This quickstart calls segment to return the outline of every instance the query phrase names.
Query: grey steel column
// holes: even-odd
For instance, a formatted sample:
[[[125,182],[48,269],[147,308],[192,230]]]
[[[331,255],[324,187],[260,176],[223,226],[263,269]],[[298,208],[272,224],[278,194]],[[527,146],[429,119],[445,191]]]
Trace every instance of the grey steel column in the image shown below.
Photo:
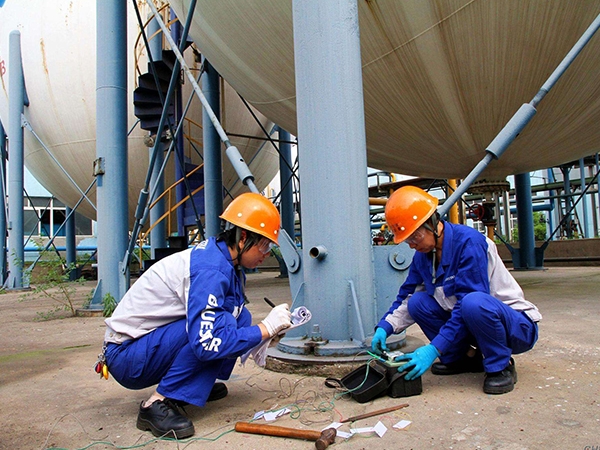
[[[203,144],[204,166],[204,200],[206,237],[216,236],[221,230],[219,215],[223,212],[223,190],[221,144],[220,138],[206,110],[203,107]],[[202,76],[202,90],[216,117],[220,119],[220,97],[219,74],[208,61],[204,58],[204,72]]]
[[[96,134],[97,156],[95,171],[97,178],[98,285],[90,309],[101,309],[101,302],[108,293],[119,301],[127,289],[129,272],[121,267],[128,243],[128,219],[127,124],[127,11],[126,2],[121,0],[97,0],[97,82]]]
[[[24,239],[23,185],[24,173],[24,136],[21,118],[23,113],[25,96],[24,89],[24,76],[22,67],[20,31],[11,31],[9,38],[9,121],[8,134],[10,146],[8,192],[8,213],[9,217],[8,226],[8,277],[6,286],[10,288],[23,288]]]
[[[521,269],[530,269],[536,267],[535,256],[535,240],[533,222],[533,214],[530,173],[515,174],[515,188],[517,211],[520,263]]]
[[[346,0],[319,2],[315,1],[293,0],[293,14],[297,118],[301,174],[302,232],[305,304],[313,314],[311,325],[319,325],[323,339],[346,342],[351,345],[360,346],[376,321],[375,317],[371,236],[370,232],[362,74],[357,0]]]
[[[0,122],[0,196],[1,200],[0,209],[0,237],[2,246],[0,256],[0,286],[2,286],[6,280],[7,273],[7,269],[6,265],[7,261],[7,218],[6,213],[7,209],[6,196],[6,162],[7,158],[6,149],[6,134],[1,119]]]
[[[290,133],[278,126],[280,143],[279,148],[280,152],[279,165],[281,192],[281,217],[282,227],[293,240],[295,237],[295,215],[293,199],[292,165],[291,146],[290,142],[291,138]]]
[[[66,218],[65,222],[66,250],[66,261],[68,269],[70,269],[69,274],[69,278],[72,282],[77,279],[76,260],[76,243],[75,220],[74,214],[72,209],[67,206],[65,210]]]

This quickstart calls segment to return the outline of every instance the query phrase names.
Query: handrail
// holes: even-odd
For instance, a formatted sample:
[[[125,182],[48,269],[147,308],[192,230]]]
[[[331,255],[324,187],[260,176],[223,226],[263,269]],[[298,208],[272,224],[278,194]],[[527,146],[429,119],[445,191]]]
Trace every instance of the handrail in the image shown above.
[[[192,192],[173,205],[171,203],[172,193],[177,185],[184,181],[184,177],[188,177],[204,167],[201,163],[184,176],[175,182],[162,192],[160,196],[158,197],[149,205],[148,210],[152,209],[165,195],[169,202],[169,205],[167,211],[148,227],[148,229],[141,233],[140,242],[144,242],[152,230],[152,229],[177,210],[177,208],[183,204],[203,189],[204,185],[200,186],[192,191]],[[170,221],[168,221],[168,225],[170,228]],[[168,234],[170,234],[170,230],[168,230]]]
[[[170,186],[159,196],[152,202],[148,208],[149,209],[151,209],[156,203],[162,199],[162,197],[171,191],[171,189],[175,187],[183,181],[185,177],[182,177]],[[200,164],[188,173],[187,172],[186,177],[188,177],[203,167],[203,164]]]

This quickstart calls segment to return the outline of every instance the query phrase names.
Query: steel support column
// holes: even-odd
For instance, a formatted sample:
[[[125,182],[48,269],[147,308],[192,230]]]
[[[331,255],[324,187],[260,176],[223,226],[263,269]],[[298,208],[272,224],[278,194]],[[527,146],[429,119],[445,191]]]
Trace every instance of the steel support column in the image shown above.
[[[185,175],[185,167],[184,138],[183,133],[179,133],[176,139],[174,153],[175,151],[175,180],[181,180]],[[172,24],[170,28],[171,32],[171,37],[177,46],[180,42],[182,33],[182,28],[181,24],[177,19],[175,13],[171,8],[170,16]],[[173,98],[175,109],[177,123],[183,120],[182,95],[181,89],[177,89]],[[184,213],[184,208],[180,207],[176,209],[177,223],[177,232],[179,236],[186,236],[186,231]],[[181,182],[175,188],[176,203],[179,203],[187,195],[186,190],[185,183]]]
[[[574,222],[571,214],[576,212],[575,210],[569,212],[572,206],[573,201],[571,197],[570,166],[562,166],[561,169],[563,175],[564,207],[564,213],[565,217],[563,218],[564,222],[563,222],[566,229],[566,237],[570,240],[573,236],[573,228]]]
[[[517,210],[518,233],[519,241],[519,253],[520,269],[531,269],[536,267],[535,248],[535,240],[533,222],[533,213],[531,189],[530,173],[515,174],[515,190]]]
[[[279,166],[281,193],[281,217],[282,227],[293,240],[295,233],[295,217],[293,193],[292,162],[291,144],[290,143],[291,137],[290,133],[278,126],[280,143],[279,147],[280,153]]]
[[[22,126],[22,116],[24,108],[25,96],[24,78],[21,54],[21,35],[19,31],[11,31],[9,38],[9,84],[8,88],[9,98],[9,120],[8,135],[10,147],[8,190],[8,272],[8,278],[5,286],[10,289],[18,289],[23,287],[24,235],[23,229],[24,225],[23,197],[24,177],[24,134]]]
[[[0,122],[0,196],[1,200],[0,209],[0,236],[2,247],[0,255],[0,286],[3,286],[7,275],[7,250],[7,226],[6,179],[6,162],[7,158],[6,147],[6,139],[7,137],[1,119]]]
[[[347,344],[354,353],[372,331],[375,321],[374,280],[370,228],[361,58],[357,0],[345,0],[321,2],[293,0],[293,15],[297,115],[301,178],[302,232],[304,280],[304,304],[313,312],[311,326],[318,326],[323,340],[340,342],[340,348]]]
[[[583,196],[581,203],[582,212],[583,218],[583,232],[585,238],[590,238],[594,236],[591,232],[592,227],[589,218],[589,197],[583,193],[586,188],[586,184],[585,167],[584,160],[582,157],[579,161],[580,178],[581,182],[580,188]]]
[[[165,213],[165,200],[162,199],[155,203],[149,213],[150,224],[154,225],[150,232],[151,257],[155,258],[155,250],[158,248],[163,248],[167,246],[166,233],[166,221],[169,219],[164,219],[158,223],[157,222]],[[163,48],[162,43],[162,32],[156,19],[152,18],[149,23],[147,28],[147,32],[149,39],[149,50],[153,62],[161,61]],[[164,191],[164,173],[160,173],[164,160],[164,149],[165,145],[161,145],[156,148],[157,153],[153,167],[150,180],[150,192],[156,192],[156,196],[161,195]],[[149,160],[152,161],[152,149],[150,149],[149,156]],[[155,138],[160,139],[160,134]],[[150,199],[151,204],[155,199]]]
[[[219,215],[223,212],[223,187],[221,145],[220,137],[207,112],[204,108],[202,120],[203,128],[204,181],[204,200],[206,237],[216,236],[221,230]],[[204,58],[204,72],[202,76],[202,90],[216,117],[220,120],[220,97],[219,74],[209,62]]]
[[[76,268],[77,257],[76,250],[75,216],[72,209],[70,207],[66,207],[65,212],[66,216],[65,223],[65,232],[66,240],[65,244],[66,250],[66,256],[67,270],[69,270],[69,279],[72,281],[76,280],[78,274]]]
[[[119,0],[97,0],[97,63],[96,152],[95,173],[97,177],[98,257],[98,284],[89,309],[102,309],[102,299],[109,294],[119,301],[128,288],[129,271],[122,266],[128,243],[128,216],[127,127],[127,35],[126,31],[127,19],[127,11],[126,2]]]
[[[158,221],[165,213],[165,200],[161,199],[153,205],[149,212],[150,224],[154,225],[150,232],[151,257],[156,258],[155,251],[158,248],[163,248],[167,246],[166,233],[166,222],[169,218]],[[152,161],[153,157],[152,152],[154,148],[156,153],[150,179],[150,192],[155,192],[157,197],[163,193],[165,185],[164,180],[164,174],[161,170],[164,160],[164,144],[162,143],[149,149],[149,161]],[[150,199],[150,203],[154,203],[154,199]],[[157,139],[161,137],[157,136]]]

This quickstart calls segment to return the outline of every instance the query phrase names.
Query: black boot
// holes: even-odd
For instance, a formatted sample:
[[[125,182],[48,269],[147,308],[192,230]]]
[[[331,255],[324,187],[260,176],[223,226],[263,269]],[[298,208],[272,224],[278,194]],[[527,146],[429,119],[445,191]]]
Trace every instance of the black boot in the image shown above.
[[[515,364],[513,358],[510,358],[509,364],[503,371],[486,373],[484,382],[483,391],[488,394],[503,394],[512,391],[517,381],[517,374]]]
[[[481,352],[477,351],[473,357],[469,357],[465,355],[462,359],[445,364],[441,362],[435,363],[432,365],[431,370],[432,374],[439,375],[453,375],[463,373],[476,373],[483,372],[483,360]]]
[[[227,386],[224,383],[220,382],[216,382],[213,386],[213,387],[207,399],[207,403],[208,402],[219,400],[227,396],[228,392]]]
[[[168,399],[155,401],[148,408],[143,407],[144,402],[141,403],[137,421],[137,428],[144,431],[150,430],[154,436],[161,437],[174,437],[178,439],[183,439],[192,436],[195,432],[193,423],[187,418],[181,415],[176,405]]]
[[[224,383],[220,382],[216,382],[211,390],[207,399],[207,403],[208,402],[219,400],[227,396],[228,395],[228,391],[227,387]],[[174,403],[177,407],[184,407],[189,405],[187,401],[171,399],[170,401]]]

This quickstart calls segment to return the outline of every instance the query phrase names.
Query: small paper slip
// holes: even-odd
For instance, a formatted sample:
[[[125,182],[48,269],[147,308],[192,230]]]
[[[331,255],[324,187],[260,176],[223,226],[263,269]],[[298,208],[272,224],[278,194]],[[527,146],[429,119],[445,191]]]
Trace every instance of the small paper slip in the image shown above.
[[[271,411],[264,413],[263,417],[265,421],[273,421],[282,416],[291,412],[291,409],[287,408],[283,408],[275,411]]]
[[[383,436],[387,431],[387,427],[380,421],[378,421],[376,425],[373,427],[355,428],[350,430],[351,434],[355,434],[376,433],[379,437],[383,437]]]
[[[328,426],[323,428],[321,431],[323,431],[326,429],[332,428],[336,429],[336,436],[345,439],[349,439],[352,435],[352,433],[347,432],[339,430],[338,428],[340,428],[343,424],[339,422],[333,422]]]
[[[394,425],[393,424],[393,428],[402,429],[406,428],[406,427],[412,423],[411,421],[407,420],[402,420],[400,421]]]
[[[254,414],[253,419],[254,420],[255,420],[259,419],[263,417],[265,413],[264,410],[263,411],[259,411]]]
[[[251,355],[256,364],[262,367],[266,365],[267,351],[273,338],[269,338],[264,340],[241,356],[241,363],[243,366]],[[292,329],[303,325],[312,319],[312,314],[306,307],[302,306],[294,309],[292,313],[292,326],[277,333],[280,337]]]

